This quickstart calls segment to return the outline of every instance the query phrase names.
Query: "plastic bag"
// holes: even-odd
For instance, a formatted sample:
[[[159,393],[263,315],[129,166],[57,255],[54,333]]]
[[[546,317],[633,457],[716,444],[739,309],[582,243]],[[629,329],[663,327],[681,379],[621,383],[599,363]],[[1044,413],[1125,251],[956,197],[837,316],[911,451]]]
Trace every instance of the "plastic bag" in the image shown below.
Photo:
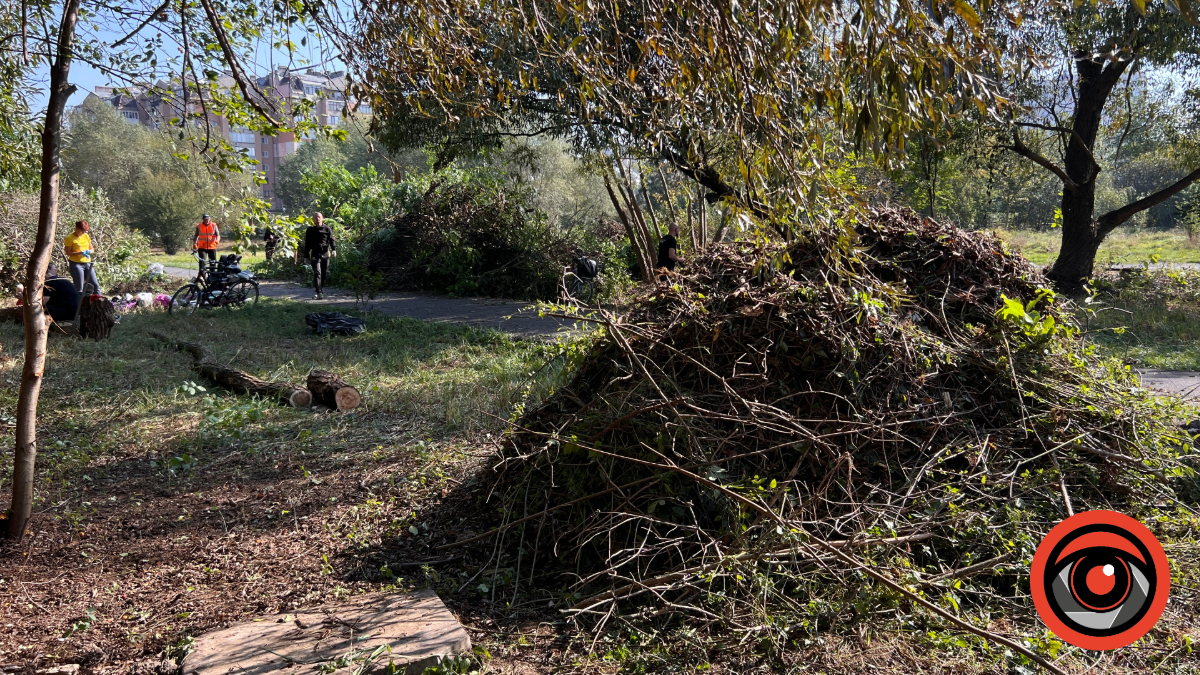
[[[361,333],[365,331],[365,320],[358,318],[343,315],[339,312],[315,312],[306,315],[305,322],[316,331],[319,336],[328,333],[344,335],[352,335]]]
[[[164,274],[164,268],[162,264],[157,262],[153,263],[149,263],[148,270],[149,275],[154,276],[160,276]]]

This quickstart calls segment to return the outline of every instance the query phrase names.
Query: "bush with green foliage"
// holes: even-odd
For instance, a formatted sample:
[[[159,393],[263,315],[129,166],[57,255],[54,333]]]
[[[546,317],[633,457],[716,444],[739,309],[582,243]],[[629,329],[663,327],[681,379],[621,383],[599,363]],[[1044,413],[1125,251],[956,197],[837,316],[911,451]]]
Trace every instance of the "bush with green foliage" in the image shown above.
[[[571,260],[572,244],[548,223],[544,214],[531,207],[532,193],[526,188],[514,187],[488,171],[446,173],[433,180],[423,195],[392,223],[391,236],[381,235],[368,249],[368,268],[381,274],[389,287],[444,292],[453,295],[482,295],[528,299],[549,299],[555,297],[562,266]]]
[[[341,165],[324,160],[315,171],[305,171],[299,181],[311,200],[311,209],[322,213],[328,221],[335,221],[345,233],[366,234],[381,227],[393,216],[396,205],[410,202],[415,195],[415,187],[409,183],[394,185],[378,173],[374,166],[369,165],[352,171]]]
[[[311,212],[315,207],[316,197],[304,184],[305,178],[321,171],[323,165],[341,166],[353,173],[371,166],[384,179],[406,178],[427,168],[427,159],[424,150],[413,149],[394,155],[390,155],[378,150],[359,130],[347,126],[345,139],[320,137],[301,145],[298,150],[281,161],[277,172],[276,195],[287,213],[293,215]]]
[[[51,256],[62,273],[66,274],[67,260],[63,251],[63,238],[72,232],[75,220],[87,220],[91,226],[96,273],[104,287],[139,277],[145,272],[150,251],[148,238],[121,223],[116,207],[102,190],[87,190],[75,185],[61,194],[59,221]],[[16,284],[22,282],[37,231],[39,196],[37,192],[22,191],[0,193],[0,290],[12,292]]]
[[[172,255],[189,244],[194,224],[200,215],[213,204],[213,196],[209,192],[196,189],[188,180],[169,174],[153,174],[138,183],[129,196],[130,223],[137,229],[159,241],[168,255]]]

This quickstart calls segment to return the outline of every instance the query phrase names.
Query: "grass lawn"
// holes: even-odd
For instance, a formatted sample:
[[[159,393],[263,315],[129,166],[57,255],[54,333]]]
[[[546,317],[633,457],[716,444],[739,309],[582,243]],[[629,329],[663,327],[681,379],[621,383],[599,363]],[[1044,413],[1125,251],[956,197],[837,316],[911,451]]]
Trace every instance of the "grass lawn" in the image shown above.
[[[366,333],[351,337],[318,337],[304,324],[305,304],[266,299],[255,308],[178,318],[155,312],[126,315],[107,342],[80,341],[62,334],[51,334],[41,398],[37,490],[31,533],[20,545],[0,545],[0,664],[27,659],[121,662],[172,654],[190,636],[262,613],[312,605],[363,592],[420,585],[453,593],[474,570],[463,563],[431,569],[398,564],[428,558],[419,512],[432,508],[491,457],[492,438],[526,396],[539,397],[557,376],[558,347],[469,327],[371,315]],[[301,383],[313,367],[333,370],[364,392],[363,407],[346,414],[293,409],[211,388],[199,390],[189,357],[150,338],[152,329],[209,346],[221,362],[264,378]],[[0,363],[0,423],[11,448],[20,358]],[[8,354],[20,354],[21,326],[4,323],[0,336]],[[13,455],[0,454],[0,500],[7,504]]]
[[[1122,274],[1108,273],[1101,276],[1096,298],[1099,302],[1096,315],[1089,319],[1083,315],[1089,338],[1106,353],[1139,367],[1185,370],[1200,370],[1200,273],[1190,270],[1145,272],[1141,270],[1130,270]]]
[[[167,255],[160,247],[154,247],[147,262],[157,262],[169,266],[191,269],[196,268],[197,264],[189,249],[179,251],[173,255]],[[257,253],[248,251],[243,254],[242,263],[244,269],[253,263],[265,262],[265,255],[260,249]],[[218,256],[233,252],[233,242],[223,242],[218,248]]]
[[[1100,248],[1097,258],[1097,267],[1118,263],[1143,263],[1157,255],[1160,262],[1200,262],[1200,240],[1190,242],[1185,233],[1179,230],[1165,231],[1135,231],[1119,229],[1108,236]],[[1050,265],[1057,256],[1061,241],[1061,230],[1053,230],[1046,232],[994,230],[997,235],[1035,264]]]

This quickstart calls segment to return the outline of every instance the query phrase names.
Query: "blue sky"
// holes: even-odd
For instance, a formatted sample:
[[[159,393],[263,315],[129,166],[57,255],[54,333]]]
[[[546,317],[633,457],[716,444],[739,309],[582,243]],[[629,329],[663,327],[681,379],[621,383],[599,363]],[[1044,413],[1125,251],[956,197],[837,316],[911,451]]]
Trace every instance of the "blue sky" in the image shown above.
[[[112,81],[108,75],[77,59],[72,64],[69,81],[77,87],[77,91],[68,102],[68,106],[78,105],[98,86],[120,86],[126,83]],[[307,45],[300,46],[300,31],[296,31],[292,41],[297,45],[297,51],[290,55],[283,49],[274,49],[274,64],[278,66],[291,64],[295,67],[305,67],[323,63],[322,49],[309,40]],[[31,80],[33,87],[29,102],[31,108],[39,118],[43,114],[47,98],[48,67],[44,65],[36,70]],[[253,67],[255,74],[266,74],[272,62],[268,39],[263,39],[256,50]],[[100,30],[93,35],[111,43],[123,37],[112,30]],[[344,69],[342,63],[331,55],[327,46],[324,52],[328,69],[333,70]],[[165,63],[170,57],[178,57],[178,52],[164,49],[160,54],[159,61]],[[169,78],[170,73],[164,71],[161,75]],[[249,70],[252,64],[246,64]]]

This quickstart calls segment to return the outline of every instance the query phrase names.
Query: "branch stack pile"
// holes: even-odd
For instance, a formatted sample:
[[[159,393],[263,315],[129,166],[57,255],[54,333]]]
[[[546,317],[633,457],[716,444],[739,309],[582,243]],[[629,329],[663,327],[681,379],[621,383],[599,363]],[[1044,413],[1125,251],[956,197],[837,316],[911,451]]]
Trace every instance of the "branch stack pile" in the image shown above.
[[[958,596],[963,612],[1012,616],[1040,632],[1020,587],[1020,562],[1005,566],[1016,545],[1025,557],[1048,527],[1075,509],[1141,507],[1174,489],[1160,478],[1187,461],[1172,436],[1169,405],[1139,388],[1134,374],[1093,354],[1072,325],[1070,304],[1045,293],[1042,273],[990,235],[966,232],[899,209],[870,210],[842,230],[812,233],[800,243],[768,249],[726,244],[690,260],[670,282],[647,286],[626,316],[600,315],[603,334],[564,387],[514,423],[494,472],[466,499],[482,520],[483,535],[447,540],[441,550],[472,544],[495,552],[490,566],[516,568],[527,581],[540,573],[564,580],[580,600],[569,613],[601,624],[616,617],[668,617],[753,631],[768,616],[790,622],[834,620],[842,608],[927,604],[956,569],[978,594]],[[1018,299],[1029,314],[1000,318],[1007,299]]]

